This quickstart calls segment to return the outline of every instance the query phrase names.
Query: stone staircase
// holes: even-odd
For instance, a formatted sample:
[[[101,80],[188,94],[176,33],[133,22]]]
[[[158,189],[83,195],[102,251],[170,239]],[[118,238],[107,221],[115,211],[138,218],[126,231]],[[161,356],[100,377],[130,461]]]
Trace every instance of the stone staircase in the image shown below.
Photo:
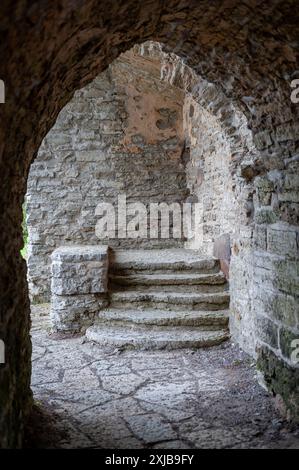
[[[97,322],[86,330],[86,338],[99,344],[125,348],[160,349],[192,348],[207,347],[219,344],[229,338],[228,325],[228,312],[229,300],[228,285],[223,274],[219,269],[219,261],[213,258],[204,257],[191,250],[179,249],[166,249],[162,250],[117,250],[112,253],[109,262],[109,280],[110,306],[99,313]]]

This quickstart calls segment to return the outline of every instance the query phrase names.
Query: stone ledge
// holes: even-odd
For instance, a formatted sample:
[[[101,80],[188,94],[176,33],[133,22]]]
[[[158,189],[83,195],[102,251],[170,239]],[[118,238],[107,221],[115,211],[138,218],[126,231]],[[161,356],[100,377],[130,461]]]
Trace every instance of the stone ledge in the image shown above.
[[[68,246],[62,246],[54,250],[51,256],[52,261],[78,262],[83,261],[102,261],[107,259],[109,249],[108,245],[85,245],[72,245]]]

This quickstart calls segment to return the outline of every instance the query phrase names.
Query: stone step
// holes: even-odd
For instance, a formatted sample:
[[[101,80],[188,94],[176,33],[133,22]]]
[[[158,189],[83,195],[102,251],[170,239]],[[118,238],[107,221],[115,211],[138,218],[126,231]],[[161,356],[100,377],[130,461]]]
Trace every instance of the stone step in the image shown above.
[[[137,273],[139,274],[128,274],[124,276],[113,274],[109,276],[109,286],[112,291],[125,289],[130,290],[134,289],[145,288],[149,291],[155,291],[163,286],[165,291],[186,292],[211,292],[222,291],[228,288],[228,285],[222,272],[205,274],[189,273],[170,273],[159,274],[155,273],[151,274]]]
[[[179,310],[185,309],[186,310],[217,310],[229,308],[229,292],[205,293],[168,292],[158,292],[122,291],[120,292],[113,292],[110,296],[111,306],[131,309],[136,307],[162,309]]]
[[[151,250],[148,249],[148,239],[138,239],[129,238],[127,239],[109,239],[109,249],[117,251],[133,250],[137,251],[144,250],[148,251],[153,250],[178,249],[182,250],[184,247],[185,239],[176,239],[172,238],[168,239],[163,239],[159,238],[151,240]]]
[[[133,326],[135,327],[109,325],[99,322],[85,330],[88,341],[92,341],[102,346],[120,347],[126,349],[164,349],[168,350],[186,348],[201,348],[215,346],[230,338],[227,329],[216,330],[203,330],[198,327],[169,327],[147,326]]]
[[[218,272],[220,267],[219,260],[212,257],[208,257],[193,250],[181,249],[173,249],[153,250],[112,250],[109,259],[109,269],[110,273],[115,273],[121,275],[141,272],[149,274],[152,273],[164,273],[168,271],[174,272],[190,272],[205,273]]]
[[[116,324],[140,324],[147,325],[170,326],[199,326],[213,329],[221,327],[223,328],[228,325],[228,310],[210,311],[185,311],[181,310],[177,311],[170,310],[150,309],[117,309],[109,308],[101,311],[98,318],[102,321]]]

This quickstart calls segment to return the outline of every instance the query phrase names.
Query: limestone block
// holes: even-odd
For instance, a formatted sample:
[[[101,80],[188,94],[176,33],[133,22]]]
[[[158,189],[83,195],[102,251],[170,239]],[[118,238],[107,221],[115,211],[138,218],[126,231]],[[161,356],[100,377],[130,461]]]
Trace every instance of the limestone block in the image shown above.
[[[288,259],[282,259],[274,261],[275,276],[274,281],[274,285],[277,289],[293,296],[299,295],[299,265],[298,260],[293,261]]]
[[[102,293],[107,291],[108,268],[108,246],[69,246],[59,248],[54,251],[52,255],[52,275],[51,290],[53,294],[60,295],[68,295],[98,293]]]
[[[52,294],[51,301],[51,308],[50,315],[52,326],[55,332],[72,333],[76,333],[84,330],[93,323],[99,311],[107,306],[107,298],[106,294],[65,295],[60,295]]]
[[[272,181],[271,181],[265,177],[257,177],[255,180],[255,185],[257,189],[259,199],[260,203],[262,206],[266,206],[270,205],[271,201],[271,194],[274,189],[274,185]]]
[[[291,330],[283,327],[280,329],[279,336],[279,344],[281,351],[282,355],[290,361],[292,360],[292,353],[294,352],[295,346],[294,341],[299,340],[299,331]],[[299,367],[299,362],[295,361],[297,362],[292,365]]]
[[[298,190],[299,186],[299,175],[291,173],[286,175],[284,180],[283,183],[283,188],[286,190]]]
[[[267,245],[268,251],[279,254],[279,255],[292,257],[296,258],[298,255],[298,248],[297,239],[299,234],[299,230],[291,227],[286,224],[278,223],[270,226],[267,230]]]
[[[256,331],[258,332],[258,336],[259,338],[262,342],[267,344],[273,348],[276,349],[278,348],[278,328],[276,324],[266,317],[258,316],[256,318]]]
[[[271,224],[276,222],[277,220],[277,216],[275,212],[273,210],[271,206],[264,206],[256,209],[254,218],[256,223],[259,224]]]
[[[260,132],[255,134],[254,139],[255,144],[258,149],[261,150],[270,146],[272,143],[271,133],[267,131],[262,131]]]
[[[261,225],[257,225],[255,228],[254,237],[254,247],[259,250],[266,250],[267,248],[267,232],[266,227]]]
[[[299,308],[297,302],[295,298],[289,295],[282,293],[276,292],[267,288],[262,287],[256,293],[255,306],[256,310],[281,323],[288,327],[295,328],[297,323],[299,325]]]
[[[278,142],[282,142],[284,141],[296,139],[298,135],[299,129],[299,125],[296,123],[288,123],[277,127],[276,132],[276,138]]]
[[[278,194],[278,200],[282,202],[291,202],[298,203],[299,201],[299,194],[298,190],[291,191],[287,190],[288,191],[283,191],[279,193]]]
[[[73,333],[82,331],[93,322],[99,310],[107,306],[108,259],[108,246],[78,246],[66,246],[56,249],[52,254],[51,305],[51,318],[53,329],[58,332],[69,332]]]

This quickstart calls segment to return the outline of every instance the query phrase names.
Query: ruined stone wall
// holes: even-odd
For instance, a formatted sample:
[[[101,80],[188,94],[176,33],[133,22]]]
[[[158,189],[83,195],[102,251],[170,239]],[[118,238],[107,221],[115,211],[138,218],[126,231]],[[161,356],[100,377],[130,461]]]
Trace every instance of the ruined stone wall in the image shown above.
[[[298,172],[298,157],[286,159],[286,168],[279,171],[270,169],[264,176],[255,178],[255,222],[253,263],[253,314],[255,318],[258,345],[257,350],[259,368],[264,372],[266,385],[273,391],[278,398],[278,404],[289,417],[299,415],[299,395],[298,391],[299,375],[299,357],[298,352],[299,340],[299,249],[298,206],[299,201]],[[285,126],[282,134],[275,136],[280,141],[288,141],[291,137],[289,126]]]
[[[142,96],[148,92],[151,79],[156,86],[162,87],[160,77],[180,98],[177,113],[184,122],[179,129],[179,145],[174,151],[177,167],[181,169],[184,198],[188,195],[203,204],[203,245],[186,245],[212,255],[215,242],[224,234],[229,234],[231,257],[229,273],[231,302],[230,307],[230,328],[233,339],[258,360],[268,385],[276,394],[284,396],[287,412],[297,415],[296,389],[291,385],[288,393],[278,379],[278,370],[283,376],[295,373],[297,365],[291,360],[292,340],[298,338],[298,294],[296,286],[298,271],[298,242],[297,195],[298,185],[296,174],[298,162],[296,157],[285,158],[283,166],[272,156],[292,139],[297,128],[288,125],[285,133],[258,133],[254,141],[245,115],[230,102],[225,96],[199,77],[173,54],[165,54],[159,45],[148,43],[128,53],[122,63],[122,74],[117,74],[114,82],[127,98],[123,116],[126,123],[126,137],[122,133],[121,151],[138,152],[136,144],[142,135],[146,135],[148,140],[155,131],[155,127],[143,128],[133,90],[129,85],[124,92],[123,76],[125,84],[129,83],[129,69],[135,69],[149,75]],[[143,196],[138,179],[140,175],[134,178],[135,160],[126,175],[123,187],[127,188],[125,181],[129,181],[133,196]],[[109,152],[109,158],[118,163],[118,178],[122,174],[124,153],[120,153],[121,159],[115,160],[116,151]],[[167,112],[165,122],[156,116],[150,121],[163,128],[171,118]],[[141,179],[145,197],[151,193],[152,186],[146,186],[146,179]],[[169,177],[168,167],[163,167],[162,179],[164,186]],[[147,98],[138,97],[144,108],[149,109]],[[169,191],[170,201],[173,202],[173,192]],[[266,160],[261,162],[261,152]],[[128,246],[135,246],[131,239]]]
[[[251,355],[256,356],[257,336],[254,313],[251,305],[254,300],[253,260],[254,206],[253,199],[254,189],[252,172],[258,168],[257,150],[245,114],[218,89],[208,82],[200,78],[196,73],[174,54],[166,54],[159,44],[148,43],[139,47],[140,54],[146,57],[160,56],[160,75],[164,81],[185,91],[184,108],[184,122],[185,144],[183,159],[186,166],[186,177],[190,193],[189,200],[197,201],[202,205],[201,218],[202,222],[198,228],[198,237],[185,244],[187,247],[200,250],[213,255],[219,239],[225,235],[228,245],[224,250],[230,252],[230,263],[227,274],[230,279],[230,328],[233,338]],[[218,249],[216,256],[221,257]]]
[[[233,180],[230,167],[231,159],[231,148],[220,124],[216,117],[199,105],[191,96],[187,96],[184,102],[184,124],[186,139],[186,145],[190,154],[190,158],[186,166],[187,180],[191,195],[194,195],[197,201],[202,204],[202,224],[200,228],[202,232],[200,239],[202,246],[190,243],[190,248],[200,248],[205,254],[213,255],[214,243],[222,234],[233,234],[238,231],[241,224],[240,215],[244,201],[239,201],[235,194],[236,184]]]
[[[77,92],[72,100],[61,112],[54,126],[42,143],[37,157],[30,170],[27,194],[27,222],[29,234],[28,265],[28,275],[30,291],[33,301],[50,300],[50,255],[56,247],[71,244],[94,244],[107,243],[111,246],[143,248],[181,246],[183,241],[179,239],[131,238],[99,239],[95,232],[96,224],[101,217],[96,215],[96,206],[102,202],[110,202],[117,209],[119,195],[126,195],[128,203],[141,202],[145,204],[152,202],[183,202],[188,195],[184,167],[181,161],[183,146],[183,121],[182,114],[183,92],[161,81],[154,74],[156,65],[154,61],[143,61],[142,65],[139,58],[125,54],[85,88]]]
[[[254,228],[253,221],[253,209],[252,195],[254,191],[252,181],[248,182],[238,171],[234,171],[233,156],[235,149],[217,115],[212,113],[189,95],[184,101],[184,126],[189,149],[190,158],[186,166],[188,187],[191,195],[202,205],[201,210],[202,222],[198,228],[199,233],[197,239],[191,241],[187,246],[221,258],[228,264],[222,267],[230,282],[230,328],[232,336],[245,350],[254,356],[256,355],[257,333],[254,314],[250,308],[255,295],[255,288],[252,273],[252,262],[254,249],[252,242]],[[243,142],[245,151],[244,160],[250,155],[250,138],[247,143]],[[219,241],[225,239],[225,245],[218,247]],[[242,138],[242,126],[239,131]],[[234,120],[238,122],[237,113]]]
[[[0,108],[0,170],[1,178],[0,207],[0,260],[0,335],[6,344],[7,364],[0,369],[1,392],[0,397],[0,447],[20,446],[22,441],[23,419],[28,411],[30,400],[30,361],[29,308],[25,261],[21,260],[22,236],[22,204],[26,191],[26,182],[30,165],[35,158],[42,140],[54,124],[59,112],[72,97],[74,92],[89,83],[122,52],[149,39],[165,43],[168,49],[180,56],[199,78],[191,87],[200,92],[211,112],[217,112],[221,107],[215,97],[219,91],[245,115],[258,151],[247,168],[247,177],[264,176],[268,179],[272,171],[279,176],[273,187],[273,203],[266,205],[274,213],[278,223],[286,222],[287,231],[298,232],[298,190],[296,179],[298,172],[298,137],[299,105],[290,101],[291,81],[298,76],[298,6],[295,0],[283,0],[259,2],[234,0],[229,2],[204,0],[176,1],[162,2],[154,0],[143,2],[137,0],[115,1],[107,6],[107,1],[89,0],[81,2],[20,1],[2,1],[0,8],[2,40],[0,44],[1,59],[0,76],[5,83],[6,101]],[[270,305],[266,315],[271,325],[278,326],[277,315],[286,323],[287,299],[298,305],[298,295],[294,290],[299,256],[286,246],[284,255],[273,254],[273,244],[268,244],[272,224],[271,219],[262,221],[235,246],[235,258],[242,258],[252,280],[257,261],[244,255],[244,239],[248,246],[255,242],[272,262],[272,270],[265,270],[265,277],[274,283],[273,295],[282,300],[278,307]],[[294,401],[294,382],[288,377],[296,377],[297,367],[282,360],[279,349],[266,342],[264,353],[259,352],[262,370],[271,389],[282,396],[285,402]],[[248,311],[254,315],[256,299],[263,287],[257,277],[255,294],[244,280],[244,297],[247,291]],[[245,330],[237,308],[234,316],[238,325],[240,344]],[[223,125],[233,119],[233,111],[227,105],[227,111],[219,117]],[[242,151],[231,154],[235,165],[242,171]],[[239,135],[239,126],[231,126],[231,138],[237,140]],[[182,86],[189,87],[187,79],[181,81]],[[278,230],[279,237],[283,237],[285,230]],[[203,88],[202,80],[211,85]],[[297,328],[292,327],[294,334],[298,334]],[[294,309],[293,313],[298,317],[298,310]]]
[[[190,160],[187,166],[187,180],[191,193],[204,201],[203,243],[211,251],[212,243],[218,235],[228,232],[230,236],[231,257],[229,274],[230,280],[230,328],[232,337],[245,350],[256,358],[263,378],[261,380],[274,395],[284,415],[298,419],[299,400],[298,387],[298,365],[299,314],[298,303],[299,246],[298,151],[298,119],[292,123],[292,114],[295,110],[289,95],[285,97],[285,104],[277,107],[277,114],[272,115],[277,92],[270,87],[265,95],[265,108],[258,111],[254,105],[254,97],[248,96],[243,97],[246,108],[244,114],[208,83],[195,77],[193,72],[173,56],[161,53],[163,57],[161,74],[165,80],[185,90],[189,96],[185,101],[185,127],[191,131],[186,133],[189,137]],[[267,130],[259,130],[265,121]],[[151,55],[151,47],[143,51]],[[251,115],[250,123],[246,118]]]

